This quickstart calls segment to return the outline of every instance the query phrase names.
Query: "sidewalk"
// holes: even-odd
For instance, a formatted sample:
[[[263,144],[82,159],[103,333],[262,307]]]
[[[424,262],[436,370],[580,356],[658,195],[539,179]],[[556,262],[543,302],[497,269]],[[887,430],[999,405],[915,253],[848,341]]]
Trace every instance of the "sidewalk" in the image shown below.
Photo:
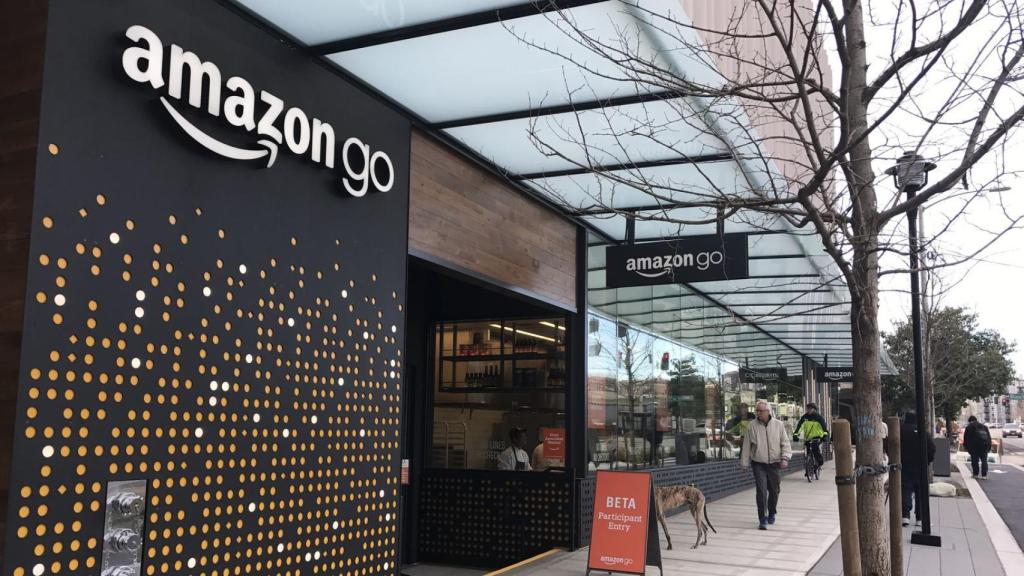
[[[826,552],[839,533],[839,525],[833,462],[828,462],[823,470],[819,481],[809,484],[799,471],[783,477],[777,523],[767,531],[758,531],[754,490],[750,489],[708,504],[708,516],[718,532],[709,534],[707,545],[691,551],[696,534],[691,514],[685,511],[667,518],[674,547],[671,551],[665,550],[665,540],[661,535],[661,550],[665,575],[792,576],[804,576]],[[513,570],[502,572],[502,576],[514,575],[579,576],[586,571],[588,549],[559,554]],[[658,569],[648,567],[647,574],[658,574]]]
[[[911,545],[910,538],[913,526],[903,528],[903,564],[905,576],[997,576],[1006,574],[1001,563],[992,539],[992,531],[983,519],[974,500],[968,497],[948,498],[931,497],[930,502],[932,532],[942,537],[942,547]],[[837,540],[815,567],[809,572],[808,576],[842,576],[842,552]],[[967,488],[976,499],[977,483],[965,483],[959,471],[954,471],[951,481]],[[947,480],[937,476],[936,481]]]

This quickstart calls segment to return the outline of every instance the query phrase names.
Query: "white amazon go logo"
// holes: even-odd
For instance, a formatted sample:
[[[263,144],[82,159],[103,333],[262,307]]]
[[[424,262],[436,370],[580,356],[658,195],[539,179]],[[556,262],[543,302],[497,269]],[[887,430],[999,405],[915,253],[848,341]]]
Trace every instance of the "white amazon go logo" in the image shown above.
[[[169,57],[165,60],[165,48],[159,37],[147,27],[133,25],[125,33],[135,44],[124,51],[122,58],[123,69],[132,80],[160,89],[167,85],[167,95],[159,98],[168,113],[184,132],[205,148],[223,157],[238,160],[265,160],[268,168],[273,166],[279,148],[283,145],[297,156],[307,156],[315,163],[333,170],[338,159],[344,170],[342,181],[345,190],[354,197],[362,197],[368,192],[371,183],[376,191],[387,192],[394,186],[395,172],[391,159],[383,151],[374,151],[355,136],[345,139],[337,159],[335,133],[331,124],[310,117],[300,108],[287,106],[282,99],[264,90],[258,91],[244,78],[233,76],[223,83],[220,69],[213,63],[203,61],[194,53],[171,44]],[[188,79],[187,103],[215,117],[222,116],[230,124],[259,136],[257,149],[240,148],[214,138],[190,122],[175,108],[170,99],[182,101],[186,75]]]
[[[706,271],[712,266],[721,264],[724,260],[724,253],[720,251],[712,251],[708,252],[675,254],[671,253],[659,256],[639,257],[626,258],[626,270],[648,278],[655,278],[672,273],[673,269],[680,268],[695,267],[699,270]]]

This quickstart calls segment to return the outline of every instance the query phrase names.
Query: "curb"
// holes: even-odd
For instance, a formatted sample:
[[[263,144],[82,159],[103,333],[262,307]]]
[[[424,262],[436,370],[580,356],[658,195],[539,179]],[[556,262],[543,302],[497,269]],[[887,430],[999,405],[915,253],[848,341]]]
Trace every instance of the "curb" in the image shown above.
[[[957,462],[957,467],[987,530],[1005,574],[1014,574],[1020,566],[1024,564],[1024,552],[1017,543],[1011,532],[977,481],[971,477],[971,471],[964,462]]]

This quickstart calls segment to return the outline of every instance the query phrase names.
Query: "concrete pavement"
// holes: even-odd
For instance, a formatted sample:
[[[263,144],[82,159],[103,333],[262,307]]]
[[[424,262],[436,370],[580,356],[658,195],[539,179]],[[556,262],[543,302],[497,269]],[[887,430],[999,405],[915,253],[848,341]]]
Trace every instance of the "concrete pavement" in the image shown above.
[[[767,531],[758,531],[754,491],[750,489],[709,503],[708,514],[718,533],[709,534],[708,544],[695,550],[690,549],[697,533],[689,512],[678,513],[667,519],[674,546],[672,551],[665,550],[665,537],[660,536],[665,575],[792,576],[804,576],[837,538],[839,530],[833,463],[828,462],[822,472],[820,480],[810,484],[799,472],[785,476],[782,481],[778,522]],[[502,572],[503,576],[510,575],[578,576],[586,571],[588,549],[558,554],[513,570]],[[649,567],[646,574],[658,574],[658,569]]]

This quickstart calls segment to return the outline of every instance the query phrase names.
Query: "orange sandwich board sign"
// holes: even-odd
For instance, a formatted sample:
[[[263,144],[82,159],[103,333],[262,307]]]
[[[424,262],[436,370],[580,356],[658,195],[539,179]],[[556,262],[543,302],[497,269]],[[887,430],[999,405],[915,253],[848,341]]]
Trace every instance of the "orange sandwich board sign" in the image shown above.
[[[649,472],[635,472],[598,471],[587,572],[598,571],[631,574],[645,574],[645,566],[652,565],[662,569],[652,481]]]

